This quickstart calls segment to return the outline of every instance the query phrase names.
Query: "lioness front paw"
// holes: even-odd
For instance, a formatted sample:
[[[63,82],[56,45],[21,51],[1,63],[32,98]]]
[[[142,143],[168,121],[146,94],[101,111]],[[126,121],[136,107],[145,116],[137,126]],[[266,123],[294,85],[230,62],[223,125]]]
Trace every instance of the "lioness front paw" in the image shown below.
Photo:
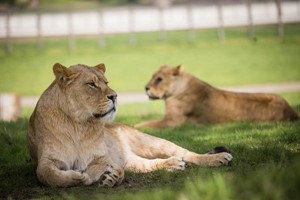
[[[210,155],[211,157],[208,164],[209,166],[213,166],[216,167],[224,165],[228,165],[228,164],[233,158],[233,156],[231,154],[227,153],[223,152],[225,153],[221,153]]]
[[[124,173],[123,169],[111,166],[109,166],[109,168],[101,176],[99,180],[99,185],[101,186],[105,186],[112,187],[118,185],[123,181],[124,177]]]
[[[165,166],[166,170],[170,171],[179,170],[185,170],[185,166],[186,164],[183,160],[182,158],[176,157],[171,157],[167,159],[166,158]]]
[[[82,181],[83,185],[91,185],[93,182],[89,175],[87,173],[83,172],[82,174],[83,178]]]
[[[88,174],[82,172],[71,170],[67,170],[69,171],[65,171],[65,175],[67,175],[70,179],[72,179],[67,182],[72,182],[71,186],[72,185],[77,185],[79,184],[88,185],[92,184],[92,180],[90,178]],[[69,185],[67,185],[62,185],[62,187],[65,187]]]

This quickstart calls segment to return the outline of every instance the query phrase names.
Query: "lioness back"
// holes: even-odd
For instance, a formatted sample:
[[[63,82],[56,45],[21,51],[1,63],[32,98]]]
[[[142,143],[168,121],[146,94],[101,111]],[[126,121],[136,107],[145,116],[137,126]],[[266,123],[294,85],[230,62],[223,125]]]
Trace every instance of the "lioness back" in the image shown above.
[[[171,67],[165,65],[155,72],[150,80],[146,85],[146,93],[151,100],[161,99],[165,101],[165,113],[162,119],[153,120],[139,123],[134,127],[146,127],[161,128],[178,126],[185,123],[203,124],[226,123],[236,121],[276,121],[295,120],[300,119],[298,115],[283,98],[275,94],[255,93],[242,93],[225,91],[215,88],[184,71],[182,66]]]

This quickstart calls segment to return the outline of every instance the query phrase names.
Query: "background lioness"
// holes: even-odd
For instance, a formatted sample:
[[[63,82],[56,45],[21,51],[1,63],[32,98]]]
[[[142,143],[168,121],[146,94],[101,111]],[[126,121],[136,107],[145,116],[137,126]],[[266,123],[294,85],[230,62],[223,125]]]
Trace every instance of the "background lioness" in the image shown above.
[[[284,99],[279,96],[274,94],[254,93],[241,93],[225,91],[215,88],[191,75],[183,71],[183,66],[172,67],[164,65],[158,71],[154,73],[151,79],[145,87],[146,92],[150,99],[163,99],[165,102],[165,113],[162,119],[143,122],[134,126],[137,127],[144,127],[161,128],[178,126],[184,123],[201,124],[222,123],[236,121],[271,121],[294,120],[300,119],[297,114],[288,104]]]
[[[137,172],[148,172],[159,169],[174,170],[184,170],[186,162],[202,166],[216,166],[225,165],[233,158],[230,154],[225,152],[213,154],[196,154],[165,140],[148,135],[128,126],[111,122],[115,115],[117,94],[107,86],[108,82],[104,75],[105,69],[104,63],[93,67],[88,67],[84,65],[77,65],[67,68],[59,64],[54,64],[53,69],[56,78],[41,96],[30,119],[27,138],[30,155],[37,168],[36,172],[39,180],[46,185],[64,187],[80,184],[89,185],[96,182],[102,185],[114,186],[122,182],[125,170]]]

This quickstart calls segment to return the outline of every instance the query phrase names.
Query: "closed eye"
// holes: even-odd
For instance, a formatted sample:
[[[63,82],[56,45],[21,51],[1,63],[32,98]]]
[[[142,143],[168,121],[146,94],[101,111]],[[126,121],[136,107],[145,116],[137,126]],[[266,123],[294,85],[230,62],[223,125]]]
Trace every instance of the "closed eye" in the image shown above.
[[[93,88],[97,88],[97,85],[93,82],[89,82],[91,83],[87,83],[87,85]]]

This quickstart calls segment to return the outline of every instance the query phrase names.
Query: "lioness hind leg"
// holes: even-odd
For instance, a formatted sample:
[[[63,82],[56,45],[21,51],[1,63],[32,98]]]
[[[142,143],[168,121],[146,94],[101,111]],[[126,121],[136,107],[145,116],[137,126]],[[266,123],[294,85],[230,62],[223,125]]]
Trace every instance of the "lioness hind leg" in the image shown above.
[[[201,166],[216,166],[227,165],[231,161],[233,157],[229,153],[225,152],[214,154],[198,154],[187,150],[169,141],[149,135],[143,133],[135,129],[131,129],[130,131],[121,131],[123,138],[126,134],[126,138],[129,142],[131,150],[134,154],[140,157],[151,159],[162,158],[177,157],[182,158],[184,162],[190,163]]]
[[[164,169],[169,171],[180,170],[184,170],[185,168],[185,162],[179,157],[175,157],[173,156],[166,159],[158,159],[160,158],[154,159],[147,159],[136,156],[130,156],[126,161],[125,170],[131,171],[134,172],[139,172],[143,173],[150,172],[155,170]]]
[[[136,128],[146,127],[151,128],[161,128],[174,127],[170,125],[169,126],[169,122],[163,119],[156,119],[158,120],[154,120],[146,121],[142,122],[135,125],[133,126]]]
[[[226,152],[219,153],[215,154],[198,154],[191,152],[189,152],[185,154],[183,158],[186,162],[195,164],[201,166],[207,166],[216,167],[224,165],[226,165],[233,159],[232,155]]]

